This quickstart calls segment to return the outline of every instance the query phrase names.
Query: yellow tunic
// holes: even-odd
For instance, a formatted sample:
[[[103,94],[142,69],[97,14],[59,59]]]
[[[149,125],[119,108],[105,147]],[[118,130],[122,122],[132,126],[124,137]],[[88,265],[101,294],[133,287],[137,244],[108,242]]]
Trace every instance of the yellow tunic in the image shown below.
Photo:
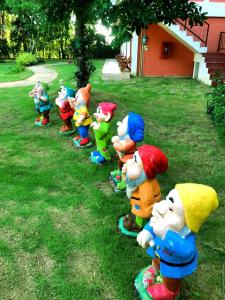
[[[73,117],[74,121],[75,121],[75,125],[78,127],[79,126],[87,126],[91,124],[92,122],[92,120],[88,111],[87,107],[83,106],[81,108],[77,109],[76,110]],[[84,118],[81,123],[79,123],[77,122],[79,118],[82,114],[83,115],[85,116],[85,120]]]

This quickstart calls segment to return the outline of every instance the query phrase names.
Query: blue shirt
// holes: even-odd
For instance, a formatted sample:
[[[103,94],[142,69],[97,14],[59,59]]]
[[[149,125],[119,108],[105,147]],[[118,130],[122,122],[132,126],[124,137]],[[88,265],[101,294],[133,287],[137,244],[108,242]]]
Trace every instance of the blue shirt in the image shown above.
[[[198,253],[196,246],[196,235],[189,230],[185,230],[186,227],[178,233],[171,230],[168,230],[164,239],[162,239],[154,234],[153,229],[148,222],[144,228],[144,229],[149,231],[153,237],[153,240],[155,244],[154,247],[149,247],[147,250],[147,254],[154,258],[160,258],[160,270],[161,274],[165,277],[172,278],[178,278],[180,279],[192,274],[196,270],[197,266]]]

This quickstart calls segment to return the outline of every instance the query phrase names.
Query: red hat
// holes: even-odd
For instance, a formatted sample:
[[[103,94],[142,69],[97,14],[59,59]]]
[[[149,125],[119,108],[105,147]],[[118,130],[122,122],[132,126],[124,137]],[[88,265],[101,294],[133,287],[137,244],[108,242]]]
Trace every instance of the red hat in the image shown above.
[[[153,179],[157,174],[158,173],[164,173],[168,168],[168,162],[167,158],[163,152],[158,148],[154,146],[150,145],[145,145],[138,147],[138,152],[142,161],[144,170],[145,173],[148,178]]]
[[[100,104],[99,102],[99,107],[100,107],[103,113],[104,114],[108,114],[109,112],[111,116],[110,119],[112,118],[114,114],[114,110],[116,110],[117,106],[115,103],[107,102],[101,102]]]

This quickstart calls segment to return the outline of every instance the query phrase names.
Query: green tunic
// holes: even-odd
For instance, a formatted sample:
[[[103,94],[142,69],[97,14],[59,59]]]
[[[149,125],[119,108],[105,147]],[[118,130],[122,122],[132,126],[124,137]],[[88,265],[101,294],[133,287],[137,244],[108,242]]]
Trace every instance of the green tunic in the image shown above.
[[[112,135],[110,131],[110,122],[100,122],[100,127],[96,130],[94,130],[95,137],[96,141],[97,149],[106,160],[110,160],[111,158],[110,154],[108,150]]]

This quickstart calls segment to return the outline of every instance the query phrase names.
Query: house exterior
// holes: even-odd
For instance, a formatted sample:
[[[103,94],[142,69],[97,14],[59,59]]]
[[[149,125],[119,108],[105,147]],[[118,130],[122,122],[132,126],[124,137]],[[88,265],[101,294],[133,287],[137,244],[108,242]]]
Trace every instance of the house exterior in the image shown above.
[[[181,20],[177,20],[175,25],[166,25],[162,23],[149,25],[147,29],[143,29],[139,37],[134,33],[131,41],[121,46],[121,54],[127,57],[132,57],[131,70],[131,75],[154,76],[169,76],[192,77],[210,85],[212,84],[212,79],[216,72],[219,72],[225,76],[225,0],[195,0],[202,8],[202,10],[208,13],[208,18],[203,26],[194,26],[191,28],[188,23]]]

